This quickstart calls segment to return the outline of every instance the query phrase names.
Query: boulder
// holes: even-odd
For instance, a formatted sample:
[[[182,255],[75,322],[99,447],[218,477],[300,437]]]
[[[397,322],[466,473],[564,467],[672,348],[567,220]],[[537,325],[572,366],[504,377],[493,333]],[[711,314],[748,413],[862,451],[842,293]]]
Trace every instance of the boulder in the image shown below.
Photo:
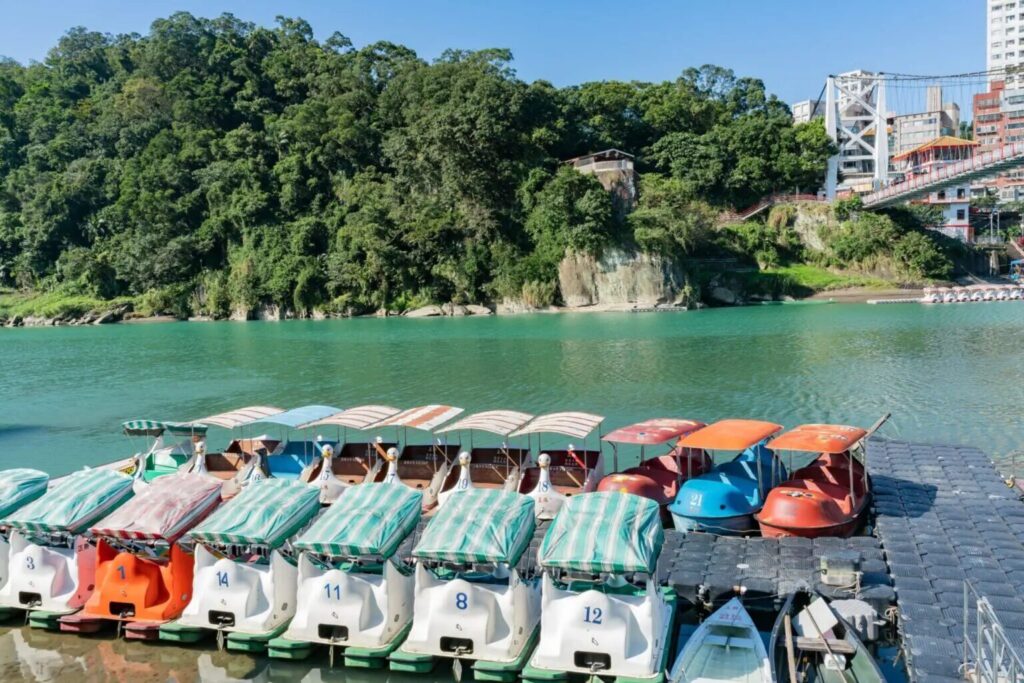
[[[738,298],[735,292],[726,287],[720,286],[716,286],[711,289],[710,294],[711,299],[719,303],[730,305],[734,305],[738,302]]]
[[[442,305],[441,309],[446,316],[460,317],[468,315],[466,307],[460,304],[450,303]]]
[[[108,310],[98,315],[92,322],[92,324],[99,325],[112,323],[116,322],[119,317],[116,312],[112,310]]]
[[[465,306],[466,311],[468,315],[481,315],[485,316],[489,315],[493,315],[493,311],[489,308],[482,305],[477,305],[471,304]]]
[[[430,305],[404,312],[405,317],[415,318],[432,317],[441,316],[445,314],[441,307],[436,305]]]

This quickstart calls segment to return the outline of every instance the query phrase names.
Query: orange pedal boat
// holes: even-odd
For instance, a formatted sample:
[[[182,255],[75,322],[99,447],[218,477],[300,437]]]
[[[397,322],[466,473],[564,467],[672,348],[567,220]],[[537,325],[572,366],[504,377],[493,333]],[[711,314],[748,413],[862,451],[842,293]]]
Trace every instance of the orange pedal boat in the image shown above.
[[[221,487],[219,481],[200,474],[180,473],[157,478],[123,506],[90,529],[90,533],[97,539],[95,574],[95,589],[80,612],[60,618],[61,631],[88,633],[98,631],[106,621],[124,622],[125,638],[149,639],[158,637],[159,625],[180,616],[192,595],[194,557],[178,542],[182,536],[217,507],[221,500]]]
[[[675,441],[706,426],[703,422],[683,419],[659,418],[652,419],[617,429],[603,437],[603,441],[611,443],[613,450],[613,467],[616,473],[604,477],[598,484],[597,491],[619,491],[651,498],[662,506],[663,515],[668,515],[664,508],[674,500],[682,482],[708,471],[712,467],[711,459],[703,449],[684,448],[676,444],[665,454],[646,459],[646,447]],[[640,446],[640,464],[618,472],[618,448],[620,444]]]
[[[854,455],[865,438],[885,421],[887,415],[870,430],[842,425],[816,424],[803,425],[785,433],[770,442],[767,447],[779,453],[815,453],[819,456],[807,465],[793,472],[790,478],[770,491],[762,508],[755,516],[764,537],[797,536],[811,538],[827,536],[850,537],[862,524],[870,503],[871,488],[865,465]]]

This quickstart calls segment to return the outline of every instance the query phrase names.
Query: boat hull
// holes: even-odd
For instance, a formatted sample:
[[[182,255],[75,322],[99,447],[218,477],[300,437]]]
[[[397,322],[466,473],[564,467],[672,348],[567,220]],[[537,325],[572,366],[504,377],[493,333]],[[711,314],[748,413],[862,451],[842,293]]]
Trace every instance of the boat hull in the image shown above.
[[[6,554],[7,564],[0,573],[6,578],[0,585],[0,607],[46,611],[55,614],[68,614],[78,611],[85,603],[92,593],[95,581],[96,547],[82,536],[76,537],[72,548],[41,545],[31,542],[22,532],[12,532],[7,552],[0,551],[0,559]],[[0,544],[7,546],[7,542],[0,540]]]
[[[676,530],[682,533],[695,532],[705,532],[720,535],[734,536],[750,534],[757,530],[757,524],[752,514],[737,515],[729,517],[714,518],[710,517],[689,517],[680,515],[676,513],[671,513],[673,524]]]

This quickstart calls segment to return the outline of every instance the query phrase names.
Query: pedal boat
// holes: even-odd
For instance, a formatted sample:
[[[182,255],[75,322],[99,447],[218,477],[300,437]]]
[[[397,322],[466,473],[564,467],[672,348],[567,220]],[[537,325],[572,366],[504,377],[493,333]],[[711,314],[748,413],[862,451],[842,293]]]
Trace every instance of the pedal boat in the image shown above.
[[[202,474],[220,480],[223,484],[222,492],[225,500],[237,494],[239,488],[235,482],[239,475],[256,457],[257,452],[272,450],[278,446],[278,442],[270,439],[255,439],[242,435],[232,439],[222,452],[208,452],[205,440],[196,444],[194,458],[183,468],[185,472]],[[266,406],[250,406],[202,418],[194,422],[208,427],[217,427],[233,432],[252,422],[284,412],[281,408]]]
[[[374,481],[382,466],[387,449],[396,447],[396,442],[348,440],[348,430],[363,432],[372,426],[399,413],[399,409],[388,406],[368,405],[348,409],[302,426],[319,430],[336,429],[335,441],[339,446],[321,452],[320,456],[302,476],[302,480],[316,484],[320,489],[320,503],[327,505],[333,503],[346,488]]]
[[[429,405],[406,410],[370,426],[372,430],[395,430],[400,447],[387,448],[383,455],[386,465],[377,471],[373,481],[380,483],[400,483],[423,492],[422,506],[425,511],[436,507],[441,488],[460,449],[459,443],[449,444],[446,436],[436,439],[430,444],[408,444],[408,430],[412,429],[432,434],[437,428],[453,419],[463,412],[463,408],[441,405]],[[377,443],[384,444],[383,437],[377,436]]]
[[[78,470],[56,481],[48,491],[33,501],[4,516],[0,524],[8,533],[9,552],[7,565],[0,574],[7,578],[0,590],[0,607],[33,611],[32,615],[48,625],[53,617],[79,611],[94,589],[96,546],[84,535],[91,526],[131,498],[133,494],[132,476],[110,469]]]
[[[538,636],[541,595],[539,582],[530,571],[517,567],[533,538],[535,526],[534,500],[522,494],[495,489],[473,488],[451,498],[430,520],[413,552],[416,561],[413,622],[405,642],[391,656],[391,670],[423,672],[433,669],[436,658],[454,658],[453,666],[458,678],[464,661],[473,666],[478,680],[512,680],[525,662]]]
[[[370,483],[346,490],[292,545],[301,553],[298,564],[297,610],[284,635],[269,642],[269,652],[271,657],[294,658],[308,654],[311,644],[322,644],[332,648],[342,647],[347,663],[369,667],[384,660],[402,641],[412,620],[414,584],[412,567],[396,554],[403,543],[415,531],[422,514],[422,492],[398,484]]]
[[[192,598],[179,619],[161,627],[160,640],[186,642],[200,638],[204,629],[217,630],[218,638],[227,633],[228,649],[262,649],[270,638],[280,634],[295,612],[297,571],[295,555],[288,540],[308,525],[320,509],[318,489],[301,482],[270,478],[253,481],[236,497],[224,504],[188,534],[196,544]]]
[[[254,447],[241,468],[233,478],[232,483],[238,489],[245,487],[251,482],[272,477],[282,479],[307,481],[302,475],[310,469],[315,459],[321,457],[321,451],[329,442],[319,439],[291,438],[295,433],[305,431],[303,425],[340,412],[336,407],[319,405],[308,405],[252,420],[241,425],[242,429],[249,432],[271,430],[272,435],[264,434],[253,439]]]
[[[797,536],[811,538],[826,536],[848,537],[854,533],[863,522],[870,503],[870,483],[865,466],[854,455],[855,451],[866,452],[860,446],[869,432],[860,428],[841,425],[810,424],[798,427],[774,439],[767,446],[775,452],[788,452],[792,464],[793,453],[817,455],[812,462],[792,473],[789,479],[769,492],[763,508],[756,516],[762,535],[768,537]]]
[[[681,532],[704,531],[722,535],[741,535],[755,531],[758,527],[753,515],[762,508],[767,491],[786,478],[785,470],[773,452],[765,446],[766,440],[783,429],[780,425],[762,421],[729,419],[716,422],[681,439],[678,445],[685,448],[701,449],[707,452],[721,451],[740,452],[733,460],[715,466],[708,472],[683,483],[675,500],[669,507],[675,528]]]
[[[667,512],[664,508],[674,500],[682,483],[711,469],[711,459],[703,450],[684,448],[673,444],[668,453],[650,458],[646,457],[646,448],[677,441],[683,437],[706,426],[703,422],[681,419],[652,419],[615,430],[604,436],[602,440],[611,444],[613,452],[613,474],[604,477],[598,484],[597,491],[615,491],[639,495],[655,500],[663,509],[663,518],[667,520]],[[619,471],[619,445],[639,446],[639,465]]]
[[[180,543],[181,537],[214,510],[222,502],[219,482],[198,474],[177,473],[156,478],[126,503],[92,527],[88,532],[96,542],[95,589],[81,611],[61,618],[60,630],[81,633],[97,632],[108,621],[122,622],[126,638],[157,639],[159,625],[180,616],[191,597],[194,559],[192,552]]]
[[[669,683],[774,683],[773,668],[765,645],[752,619],[738,598],[733,598],[704,621],[685,642],[669,673]],[[780,682],[787,679],[779,678]]]
[[[540,416],[509,436],[514,437],[536,435],[536,463],[525,469],[518,490],[534,499],[537,517],[541,520],[552,520],[566,500],[571,496],[596,490],[599,481],[604,475],[604,463],[600,445],[600,427],[604,417],[580,412],[561,412]],[[583,440],[584,450],[578,450],[570,442],[564,450],[543,449],[542,437],[544,433],[570,437]],[[586,450],[587,437],[597,430],[598,450]]]
[[[122,430],[125,436],[131,439],[150,439],[149,445],[138,450],[129,460],[114,464],[115,468],[135,477],[137,489],[159,477],[187,470],[196,455],[196,446],[201,443],[205,444],[205,436],[208,428],[204,424],[173,422],[139,419],[122,423]]]
[[[797,680],[821,683],[882,683],[886,680],[874,658],[850,627],[822,597],[804,588],[790,595],[776,620],[772,633],[769,650],[772,656],[773,672],[777,681]]]
[[[474,414],[436,431],[436,434],[456,432],[465,432],[469,438],[469,449],[458,454],[458,468],[453,467],[442,485],[438,505],[443,505],[453,495],[471,488],[494,488],[510,491],[518,491],[523,468],[529,454],[528,448],[510,448],[508,439],[510,434],[526,425],[534,416],[526,413],[504,410],[495,410]],[[478,446],[473,442],[476,431],[498,437],[502,440],[498,446]]]
[[[658,504],[651,499],[627,493],[597,492],[570,498],[558,513],[540,548],[539,561],[543,569],[541,623],[542,638],[523,676],[525,680],[549,680],[555,675],[573,674],[633,680],[662,681],[668,658],[676,598],[670,589],[662,589],[653,576],[664,539]]]
[[[16,468],[0,471],[0,520],[43,495],[47,490],[49,483],[49,476],[44,472],[27,468]],[[6,527],[0,526],[0,590],[4,587],[9,575],[8,571],[10,554],[9,531]],[[11,610],[0,609],[0,619]]]

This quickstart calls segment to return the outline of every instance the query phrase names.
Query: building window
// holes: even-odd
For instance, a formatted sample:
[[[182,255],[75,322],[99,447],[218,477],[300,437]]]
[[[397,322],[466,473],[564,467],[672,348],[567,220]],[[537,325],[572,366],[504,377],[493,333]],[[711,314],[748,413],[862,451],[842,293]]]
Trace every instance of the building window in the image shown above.
[[[956,213],[956,218],[959,222],[965,220],[965,210],[961,209],[958,209]]]
[[[939,190],[937,194],[937,199],[940,200],[944,200],[946,199],[946,195],[945,190]]]
[[[957,191],[957,198],[962,200],[965,196],[965,192],[966,192],[964,188],[958,188]]]

